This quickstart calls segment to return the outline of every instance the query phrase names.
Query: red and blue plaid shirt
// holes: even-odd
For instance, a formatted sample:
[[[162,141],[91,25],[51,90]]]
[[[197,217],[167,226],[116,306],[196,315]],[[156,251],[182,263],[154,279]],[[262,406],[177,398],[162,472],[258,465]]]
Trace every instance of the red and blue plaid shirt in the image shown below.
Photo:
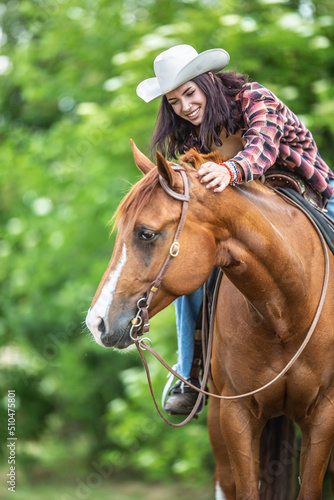
[[[311,133],[294,113],[275,96],[271,91],[257,83],[246,83],[241,92],[235,97],[241,101],[245,126],[242,137],[246,141],[245,148],[230,160],[237,166],[241,174],[242,182],[247,182],[260,177],[270,166],[282,167],[294,172],[307,179],[314,189],[320,193],[326,199],[330,199],[334,191],[328,183],[330,178],[334,179],[334,174],[321,157]]]

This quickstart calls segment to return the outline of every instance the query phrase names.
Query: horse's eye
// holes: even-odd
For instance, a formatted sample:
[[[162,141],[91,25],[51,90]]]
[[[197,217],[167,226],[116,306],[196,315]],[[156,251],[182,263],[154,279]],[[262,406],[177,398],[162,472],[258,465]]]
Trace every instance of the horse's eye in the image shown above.
[[[154,232],[150,230],[144,229],[146,230],[141,230],[139,233],[139,239],[143,240],[144,241],[152,241],[157,237],[157,233]]]

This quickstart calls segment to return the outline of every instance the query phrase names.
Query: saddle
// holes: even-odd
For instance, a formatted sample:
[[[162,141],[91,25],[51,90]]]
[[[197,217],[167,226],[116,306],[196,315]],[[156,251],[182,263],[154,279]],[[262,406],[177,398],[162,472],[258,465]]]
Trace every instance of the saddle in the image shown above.
[[[297,174],[291,172],[279,170],[273,167],[268,169],[264,175],[264,183],[268,185],[273,188],[284,188],[292,189],[295,191],[314,207],[318,210],[323,211],[324,209],[324,200],[320,193],[317,192],[307,181],[302,178]]]

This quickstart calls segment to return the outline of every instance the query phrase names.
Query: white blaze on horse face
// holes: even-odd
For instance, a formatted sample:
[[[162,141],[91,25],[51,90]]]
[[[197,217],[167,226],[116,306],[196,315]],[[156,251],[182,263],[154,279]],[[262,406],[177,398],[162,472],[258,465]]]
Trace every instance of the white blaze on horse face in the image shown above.
[[[226,497],[223,492],[218,481],[216,482],[215,493],[215,500],[226,500]]]
[[[89,309],[86,319],[86,325],[93,335],[97,343],[103,345],[100,340],[100,333],[98,329],[102,317],[107,327],[107,319],[109,311],[120,275],[126,262],[127,253],[125,243],[122,249],[122,253],[121,257],[113,271],[112,270],[107,281],[104,285],[98,298],[93,307]]]

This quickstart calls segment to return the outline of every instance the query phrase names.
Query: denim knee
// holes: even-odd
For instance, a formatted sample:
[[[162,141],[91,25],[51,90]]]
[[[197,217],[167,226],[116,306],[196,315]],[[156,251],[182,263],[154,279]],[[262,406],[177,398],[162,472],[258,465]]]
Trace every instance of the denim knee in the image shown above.
[[[333,195],[328,202],[327,207],[327,214],[333,221],[334,219],[334,193]],[[334,179],[331,179],[329,183],[330,184],[333,189],[334,187]]]

